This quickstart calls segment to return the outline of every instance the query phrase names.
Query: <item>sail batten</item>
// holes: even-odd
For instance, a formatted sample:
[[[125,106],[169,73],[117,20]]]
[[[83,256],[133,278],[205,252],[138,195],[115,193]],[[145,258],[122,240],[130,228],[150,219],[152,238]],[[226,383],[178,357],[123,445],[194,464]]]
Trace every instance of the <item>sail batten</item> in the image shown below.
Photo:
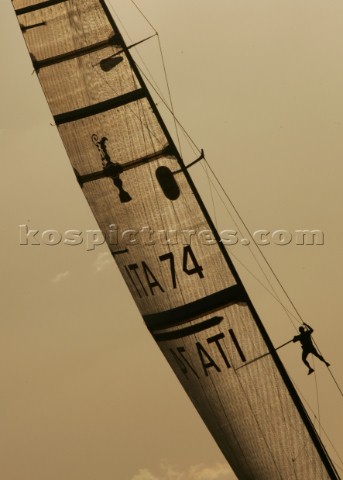
[[[240,480],[294,480],[303,479],[326,480],[339,478],[241,282],[239,277],[148,90],[112,17],[104,0],[78,0],[37,2],[33,0],[14,0],[13,4],[20,21],[28,25],[45,24],[44,28],[23,30],[24,38],[36,66],[36,71],[77,179],[98,223],[106,238],[108,246],[148,328],[201,416]],[[250,361],[262,355],[260,362]]]
[[[43,2],[35,3],[32,5],[18,9],[15,10],[16,15],[19,16],[28,13],[34,12],[38,10],[41,10],[48,7],[56,5],[60,3],[68,2],[70,0],[48,0]]]
[[[156,329],[167,328],[170,326],[183,323],[208,313],[216,311],[230,304],[244,301],[245,293],[239,285],[233,285],[233,286],[209,295],[196,301],[175,308],[171,310],[143,316],[145,322],[148,328],[152,331]]]
[[[115,45],[117,41],[115,36],[111,36],[108,40],[101,41],[91,45],[81,48],[62,54],[42,60],[34,62],[35,69],[38,70],[45,67],[68,60],[84,55],[103,49],[111,45]],[[33,26],[29,27],[21,27],[24,29],[32,28]]]
[[[54,118],[56,125],[60,125],[66,123],[78,120],[114,109],[130,103],[145,97],[145,93],[143,89],[138,89],[133,91],[117,97],[101,102],[68,112],[64,113],[54,116]]]

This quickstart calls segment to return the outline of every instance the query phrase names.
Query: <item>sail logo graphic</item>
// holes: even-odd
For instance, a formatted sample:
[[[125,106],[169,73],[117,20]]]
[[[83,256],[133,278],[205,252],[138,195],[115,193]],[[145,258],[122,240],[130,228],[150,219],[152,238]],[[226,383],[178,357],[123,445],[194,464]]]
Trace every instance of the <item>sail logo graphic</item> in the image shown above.
[[[155,295],[155,290],[157,287],[159,292],[165,293],[165,285],[163,288],[161,280],[160,282],[156,275],[144,260],[140,264],[132,263],[124,266],[125,270],[139,297],[142,298],[143,294],[148,297],[150,291],[150,295]],[[196,274],[198,275],[200,279],[204,278],[203,267],[199,264],[193,251],[190,245],[186,245],[183,250],[182,272],[190,276]],[[177,288],[177,279],[174,254],[171,251],[158,257],[160,263],[167,262],[169,266],[170,276],[171,282],[173,289]]]
[[[172,337],[172,332],[158,335],[154,335],[155,339],[160,342],[160,347],[167,357],[170,357],[169,362],[176,363],[177,367],[188,380],[190,376],[200,377],[202,373],[207,377],[212,370],[220,373],[224,370],[233,368],[232,363],[228,353],[228,342],[231,343],[241,361],[246,363],[246,357],[240,344],[232,328],[228,328],[228,336],[222,332],[207,336],[203,339],[192,342],[185,347],[185,345],[176,345],[167,349],[163,348],[163,341],[168,340],[168,336]],[[191,335],[191,328],[195,330],[197,326],[183,328],[187,335],[182,336],[182,330],[178,330],[179,336],[183,338]],[[219,323],[224,317],[215,317],[212,319],[206,320],[205,323],[215,320]]]
[[[76,168],[73,169],[77,180],[82,189],[84,183],[103,178],[108,178],[112,179],[113,183],[117,188],[119,192],[119,199],[121,203],[126,203],[132,200],[130,195],[123,187],[123,183],[120,177],[124,170],[123,166],[117,162],[112,161],[107,150],[107,146],[108,138],[104,136],[100,139],[96,134],[92,134],[92,141],[97,148],[100,155],[103,170],[84,175],[80,175]]]
[[[122,181],[119,176],[123,171],[123,167],[117,162],[112,162],[107,150],[106,142],[108,141],[107,137],[103,137],[99,140],[98,136],[95,134],[92,135],[92,140],[95,145],[100,153],[103,169],[105,176],[112,178],[114,185],[118,188],[120,201],[123,203],[129,202],[131,200],[131,196],[124,190],[123,186]]]

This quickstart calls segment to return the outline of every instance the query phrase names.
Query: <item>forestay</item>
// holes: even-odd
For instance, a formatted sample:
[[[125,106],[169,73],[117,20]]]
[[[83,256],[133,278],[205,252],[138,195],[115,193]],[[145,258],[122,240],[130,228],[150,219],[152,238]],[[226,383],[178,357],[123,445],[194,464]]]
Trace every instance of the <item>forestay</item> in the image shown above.
[[[109,247],[148,327],[239,479],[277,480],[338,478],[248,298],[201,202],[189,176],[114,22],[103,0],[12,0],[32,60],[77,179],[100,227],[106,236]],[[238,368],[271,350],[271,354],[242,368]]]

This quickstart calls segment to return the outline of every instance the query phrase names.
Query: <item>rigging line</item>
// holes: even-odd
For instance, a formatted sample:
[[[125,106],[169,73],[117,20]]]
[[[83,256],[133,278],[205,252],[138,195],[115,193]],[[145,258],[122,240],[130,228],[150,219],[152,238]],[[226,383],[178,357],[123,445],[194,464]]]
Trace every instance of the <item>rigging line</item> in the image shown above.
[[[230,251],[230,256],[234,258],[237,262],[241,264],[244,269],[265,289],[283,308],[286,314],[294,317],[295,319],[294,313],[290,312],[287,308],[281,301],[273,289],[273,292],[269,290],[265,284],[249,269],[248,268],[236,255],[231,252]],[[296,328],[294,324],[291,319],[292,325]]]
[[[311,441],[312,446],[311,438],[310,436],[306,436],[306,438],[302,441],[302,445],[301,446],[296,448],[296,451],[293,451],[292,461],[295,465],[295,463],[299,457]],[[292,425],[291,426],[292,430],[294,431],[297,436],[301,435],[301,430]],[[295,385],[295,384],[291,378],[290,377],[291,382]],[[306,411],[307,417],[308,415]]]
[[[132,40],[126,28],[124,23],[121,20],[119,16],[114,8],[114,7],[111,0],[107,0],[107,2],[114,15],[115,15],[119,22],[121,26],[121,29],[124,30],[127,36],[130,40],[130,43]]]
[[[339,477],[335,469],[335,465],[330,456],[328,456],[328,453],[324,444],[320,436],[316,430],[315,427],[313,420],[310,417],[307,411],[305,410],[306,415],[309,421],[312,426],[314,432],[323,450],[323,452],[335,475],[335,479]],[[306,401],[306,400],[303,395],[301,395],[305,401],[312,413],[315,419],[317,419],[316,415],[313,410]],[[303,450],[311,440],[311,437],[308,437],[303,446],[301,450]],[[299,456],[301,452],[302,451],[298,451],[298,454],[294,457],[294,461],[296,461]],[[291,381],[298,391],[301,394],[299,389],[296,386],[295,382],[291,379]],[[332,443],[331,442],[326,433],[324,432],[330,443]],[[331,479],[331,474],[330,477]]]
[[[210,379],[212,386],[216,393],[223,413],[230,428],[234,438],[241,453],[246,462],[249,472],[252,476],[247,480],[253,480],[253,472],[251,471],[251,467],[249,463],[246,459],[246,455],[244,449],[238,439],[229,417],[227,411],[224,407],[223,402],[219,394],[213,378],[212,378],[210,374]],[[224,430],[221,422],[218,422],[216,416],[216,412],[215,412],[211,403],[208,398],[207,391],[198,377],[199,383],[207,402],[214,414],[213,416],[216,420],[217,425],[219,423],[219,427],[223,432]],[[246,395],[244,390],[242,389],[244,394]],[[195,333],[195,338],[198,338]]]
[[[165,105],[172,114],[174,116],[169,106],[164,98],[162,93],[158,85],[154,79],[152,74],[144,60],[138,49],[136,49],[137,54],[141,61],[151,78],[148,80],[148,76],[144,75],[146,81],[147,79],[152,87],[154,83],[154,90]],[[132,44],[133,41],[129,33],[112,4],[110,0],[109,0],[109,4],[112,11],[114,15],[118,20],[122,28],[125,32],[127,36]],[[159,41],[158,33],[155,28],[151,25],[147,19],[146,19],[149,24],[155,32],[155,36],[157,36]],[[143,74],[142,70],[137,63],[136,65],[142,74]],[[144,15],[143,16],[145,19]]]
[[[297,317],[293,313],[288,310],[281,300],[275,289],[251,249],[251,247],[249,247],[250,250],[255,259],[255,260],[270,286],[274,293],[274,295],[271,294],[270,290],[267,289],[263,283],[259,281],[260,284],[265,288],[268,293],[272,295],[275,300],[281,305],[293,326],[296,330],[294,323],[290,317],[291,314],[295,320],[299,321]],[[190,145],[194,147],[199,154],[200,150],[185,129],[176,117],[173,111],[169,107],[165,100],[155,88],[140,67],[137,65],[141,73],[150,85],[154,90],[173,117],[185,135],[188,140]],[[216,192],[230,216],[232,217],[231,213],[228,209],[215,186],[211,180],[207,171],[202,164],[202,167],[207,175],[208,181],[210,184],[210,193],[212,201],[213,206],[213,210],[215,218],[215,222],[217,223],[212,189],[211,185],[213,186]],[[252,276],[257,279],[252,273],[245,265],[240,262]],[[240,231],[239,225],[234,221],[235,224],[239,231]],[[208,162],[205,163],[208,165]]]
[[[236,378],[245,396],[248,405],[252,415],[254,418],[259,430],[260,430],[261,434],[261,436],[265,444],[273,462],[276,470],[278,473],[280,477],[282,480],[282,476],[271,450],[268,439],[263,435],[263,430],[260,423],[261,423],[258,416],[253,408],[252,402],[250,400],[250,395],[249,395],[244,387],[242,379],[236,372],[237,370],[236,368],[235,374],[236,374]]]
[[[177,124],[174,113],[174,109],[173,104],[170,87],[168,79],[167,71],[161,43],[159,35],[157,31],[141,10],[134,1],[135,0],[131,0],[131,2],[136,8],[150,26],[155,32],[157,36],[158,40],[158,43],[160,52],[165,79],[168,93],[169,101],[173,115],[175,129],[179,148],[180,153],[182,156],[181,146]]]
[[[249,405],[250,405],[246,391],[243,387],[243,383],[241,381],[240,377],[237,373],[237,369],[233,367],[234,372],[242,390],[247,400]],[[265,375],[269,375],[269,369],[267,365],[263,361],[262,366],[260,363],[261,373],[261,374],[264,373]],[[258,385],[255,385],[255,387],[254,392],[259,400],[261,400],[261,395],[260,390]],[[272,368],[275,382],[276,380],[276,386],[277,384],[277,374],[279,374],[279,372],[276,368]],[[254,417],[258,424],[256,413],[253,410],[252,413]],[[264,406],[263,410],[265,411],[266,410],[266,406],[262,403],[263,407]],[[229,325],[230,329],[232,327],[232,323],[230,322],[229,321]],[[280,378],[278,375],[278,380],[280,380]]]
[[[236,369],[235,371],[242,368],[263,358],[271,354],[271,351],[269,351],[245,363],[237,368]],[[293,342],[293,339],[290,340],[275,348],[275,351],[278,350],[292,342]]]
[[[289,320],[292,324],[295,329],[297,328],[293,321],[291,317],[300,323],[298,319],[293,312],[290,312],[281,300],[280,296],[279,296],[270,280],[263,269],[260,263],[254,254],[254,253],[249,245],[249,249],[261,271],[266,280],[269,284],[274,294],[274,296],[271,292],[246,266],[241,260],[230,251],[230,256],[233,256],[249,273],[251,275],[258,281],[269,294],[271,294],[274,299],[280,304]],[[226,210],[232,219],[239,232],[241,233],[240,227],[232,216],[231,213],[225,203],[214,184],[211,182],[219,198],[223,204]]]
[[[181,123],[176,116],[174,112],[167,102],[159,88],[154,84],[155,82],[148,78],[148,77],[142,69],[137,63],[136,65],[139,70],[141,74],[156,94],[168,111],[172,116],[175,124],[175,121],[188,141],[194,153],[195,150],[198,154],[201,153],[201,149],[197,146],[188,133],[185,128]],[[152,76],[149,70],[142,59],[144,65],[152,78]],[[140,58],[143,58],[140,56],[139,54]]]
[[[150,36],[149,36],[142,39],[136,42],[129,45],[126,45],[126,49],[129,50],[151,39],[155,36],[157,35],[155,34]],[[112,58],[118,56],[123,53],[125,53],[125,49],[123,48],[110,55],[108,58]],[[101,61],[99,61],[99,62],[91,66],[101,65]]]
[[[307,407],[311,412],[314,418],[314,419],[318,421],[316,414],[311,406],[293,380],[292,381]],[[321,429],[321,430],[324,434],[328,442],[331,446],[336,454],[340,462],[343,464],[342,460],[340,456],[340,455],[335,447],[332,442],[324,428],[320,425]],[[330,458],[330,462],[336,467],[340,470],[342,470],[341,466],[340,466]],[[315,423],[312,421],[311,419],[312,423]],[[296,459],[298,456],[294,458]]]
[[[293,313],[288,310],[281,300],[270,280],[267,276],[261,265],[254,254],[254,253],[250,245],[248,250],[250,250],[254,258],[262,273],[266,279],[269,284],[275,295],[274,297],[284,310],[287,316],[295,329],[297,329],[290,315],[297,321],[301,324],[301,322]],[[210,179],[208,172],[204,165],[201,165],[207,176],[209,182],[211,183],[215,190],[224,207],[233,221],[239,232],[242,234],[240,226],[236,222],[224,201],[213,183]],[[178,122],[190,145],[194,152],[193,146],[199,153],[200,151],[198,147],[187,132],[182,125]],[[239,262],[244,266],[248,272],[256,278],[242,262]],[[258,282],[268,291],[271,295],[271,293],[265,286],[262,282]],[[213,199],[211,186],[210,185],[211,198]],[[214,213],[216,208],[213,205]],[[206,162],[207,166],[209,164]]]
[[[301,315],[274,271],[270,263],[265,256],[250,233],[249,229],[229,196],[208,162],[205,157],[204,159],[212,174],[235,212],[237,216],[249,235],[263,259],[281,288],[299,318],[301,323],[303,321]],[[174,120],[179,147],[181,149],[180,141],[178,131],[176,124],[180,126],[182,130],[195,147],[200,151],[190,136],[177,119],[174,113],[168,81],[165,66],[161,45],[158,34],[154,28],[146,18],[134,2],[135,1],[131,0],[138,10],[157,34],[165,75],[171,105],[171,109],[152,84],[148,78],[144,75],[149,82],[172,115]],[[121,21],[119,17],[114,10],[113,6],[111,5],[114,12],[127,34],[128,33]],[[141,69],[139,70],[143,73]]]
[[[162,49],[162,47],[159,36],[157,33],[158,42],[161,56],[162,62],[167,88],[169,100],[173,116],[175,130],[180,153],[182,157],[182,152],[180,139],[176,119],[174,112],[174,108],[171,93],[170,86],[167,74],[166,66]]]
[[[155,32],[157,34],[158,34],[157,30],[155,28],[151,23],[149,20],[144,14],[133,0],[131,0],[131,4],[132,2],[136,8],[146,21]]]
[[[198,153],[200,153],[200,150],[181,123],[180,122],[175,115],[173,107],[171,108],[168,104],[153,77],[143,58],[137,49],[137,53],[151,78],[150,80],[137,63],[137,66],[141,73],[153,89],[167,109],[172,116],[174,120],[183,132],[190,143],[190,144],[194,146]],[[141,10],[139,8],[133,0],[131,1],[139,12],[143,17],[155,33],[158,39],[162,60],[163,65],[165,72],[166,82],[167,78],[164,59],[158,32]],[[118,20],[130,41],[132,44],[132,40],[125,26],[121,20],[119,16],[115,10],[110,0],[108,0],[111,9]],[[168,92],[170,96],[169,86],[167,81]],[[178,131],[176,126],[176,131],[178,136]]]
[[[263,283],[258,280],[261,285],[266,289],[281,306],[284,310],[287,316],[295,329],[297,329],[293,321],[290,317],[290,314],[297,322],[302,323],[293,313],[288,310],[281,300],[271,282],[268,278],[261,265],[252,251],[250,245],[249,248],[253,255],[255,260],[270,286],[273,291],[275,295],[272,295],[270,291],[266,287]],[[174,113],[169,107],[165,100],[150,81],[149,79],[138,65],[137,66],[141,73],[149,84],[154,90],[168,110],[172,115],[179,126],[188,140],[190,145],[194,147],[199,154],[200,150],[195,143],[186,130],[174,114]],[[228,209],[224,201],[213,183],[209,178],[208,172],[204,168],[204,166],[202,166],[206,173],[208,178],[215,190],[217,194],[232,219],[231,213]],[[257,279],[247,267],[241,262],[240,262],[252,276]],[[216,179],[224,193],[226,193],[220,182]],[[235,224],[240,232],[240,228],[233,218]],[[272,269],[271,269],[273,276],[276,277],[276,276]],[[209,167],[212,173],[213,175],[213,170]],[[207,165],[209,165],[205,158],[205,160]],[[257,246],[256,244],[257,249],[261,253]],[[211,198],[212,196],[212,189],[211,191]],[[248,228],[245,226],[246,230]],[[250,232],[248,231],[248,232],[250,236]],[[237,260],[239,259],[235,257]],[[214,210],[215,213],[215,207]]]
[[[155,136],[157,141],[159,141],[158,137],[155,134],[151,129],[150,131],[150,126],[146,120],[144,125],[141,115],[137,114],[134,109],[129,103],[123,107],[128,108],[131,113],[136,117],[141,124],[142,128],[143,136],[144,136],[144,126],[150,135]],[[105,75],[102,75],[96,67],[97,66],[92,64],[92,67],[99,76],[110,88],[114,93],[119,94],[116,90],[105,77]],[[111,5],[112,9],[116,15],[119,21],[125,30],[129,38],[130,37],[125,27]],[[83,24],[81,21],[83,34],[84,38],[87,38],[84,30]],[[135,44],[131,45],[132,47],[139,43],[140,43],[152,37],[148,38],[140,41]],[[132,77],[134,81],[136,78],[131,68]],[[78,6],[76,6],[78,14],[81,19],[81,17]],[[122,52],[117,52],[113,55],[120,53]],[[161,145],[162,146],[161,142],[159,142]],[[139,111],[139,104],[138,109]],[[128,122],[127,125],[128,127]],[[128,130],[129,132],[129,127]]]
[[[153,84],[152,80],[148,78],[148,77],[142,69],[137,63],[136,65],[142,75],[149,84],[159,98],[167,109],[169,113],[173,116],[181,129],[183,129],[182,125],[181,124],[175,116],[172,109],[171,109],[163,95],[161,91]],[[200,150],[197,151],[200,152]]]
[[[287,316],[291,322],[294,328],[296,329],[296,327],[289,315],[291,315],[294,319],[300,323],[303,323],[295,315],[288,310],[281,300],[270,280],[266,274],[266,273],[262,267],[250,245],[248,247],[255,260],[261,271],[264,276],[272,289],[280,304],[284,310]],[[213,185],[215,190],[224,207],[232,219],[240,234],[242,234],[240,226],[236,222],[221,196],[220,195],[214,184]],[[259,253],[261,253],[256,244],[256,242],[254,242],[257,248]],[[276,277],[275,273],[272,271],[274,277]],[[250,237],[251,236],[248,230],[247,231]],[[206,162],[207,166],[209,164]],[[211,169],[209,170],[213,173]]]
[[[336,386],[340,393],[343,398],[343,393],[342,389],[338,383],[335,377],[331,371],[330,367],[327,367],[332,378],[336,385]],[[322,355],[321,352],[314,339],[313,338],[313,342],[320,355]]]
[[[106,84],[111,90],[111,91],[117,95],[121,95],[118,92],[113,86],[105,77],[105,75],[96,68],[96,65],[92,65],[96,73]],[[154,137],[159,144],[163,147],[163,145],[155,132],[151,129],[149,124],[147,123],[143,124],[144,128]],[[138,121],[142,123],[142,119],[141,118],[135,111],[131,104],[127,104],[123,106],[128,109],[132,115],[138,119]],[[136,78],[132,70],[131,71],[132,77],[135,81]]]
[[[205,156],[205,161],[209,167],[210,170],[223,192],[242,224],[248,233],[251,239],[257,248],[257,250],[260,254],[269,268],[284,293],[297,314],[300,320],[303,322],[301,315],[283,286],[281,282],[278,278],[271,265],[261,250],[253,237],[250,232],[247,226],[234,204],[222,185],[220,181],[213,170],[210,165],[207,161]]]
[[[173,117],[174,115],[171,109],[163,95],[163,94],[153,83],[144,72],[141,67],[137,64],[136,65],[141,74],[145,79],[146,81],[154,91],[168,111]]]
[[[191,145],[195,147],[198,152],[200,152],[200,150],[180,122],[176,117],[163,97],[160,93],[155,87],[150,80],[138,65],[137,66],[141,73],[152,88],[172,115],[188,139]],[[277,294],[269,279],[267,278],[266,274],[257,260],[255,255],[252,253],[263,274],[267,280],[271,287],[277,297],[278,298],[274,297],[282,307],[286,313],[292,324],[295,329],[297,329],[293,322],[288,315],[292,315],[294,319],[301,323],[303,322],[289,311],[283,303],[280,298]],[[222,185],[221,185],[205,158],[206,163],[209,167],[209,168],[217,182],[226,196],[228,197],[226,192]],[[288,296],[273,270],[268,262],[266,262],[273,275],[277,280],[285,294],[288,299]],[[231,212],[227,208],[223,200],[219,194],[213,183],[212,183],[221,201],[231,217],[232,217]],[[261,251],[257,246],[256,242],[254,242],[257,249],[260,254],[265,258]],[[249,231],[243,221],[242,222],[250,236],[251,236]],[[235,224],[240,231],[240,228],[235,221]],[[290,302],[294,309],[293,303],[291,300]],[[250,246],[249,249],[252,251]],[[235,207],[234,209],[237,213]],[[295,308],[296,312],[299,314]],[[239,213],[238,216],[240,218]],[[265,287],[265,286],[261,283]]]
[[[336,379],[331,371],[332,370],[328,367],[329,372],[337,387],[342,397],[343,397],[343,392],[341,388]]]
[[[342,472],[343,472],[343,468],[336,462],[332,460],[332,463],[335,467],[337,469]]]
[[[291,425],[291,429],[293,432],[289,446],[290,450],[291,463],[296,480],[300,480],[296,471],[295,460],[294,456],[297,449],[297,440],[299,433],[299,428],[295,428],[295,426]],[[282,390],[282,385],[280,382],[277,369],[273,368],[272,371],[277,392],[278,397],[281,398]],[[280,406],[284,422],[287,423],[287,419],[289,414],[289,410],[285,404],[284,406],[284,402],[280,402]]]
[[[313,364],[312,368],[315,370],[314,373],[314,374],[316,393],[317,412],[318,420],[318,424],[319,434],[321,437],[321,425],[320,414],[319,395],[317,377],[315,368],[315,359],[313,358],[312,360]]]
[[[215,174],[213,170],[207,161],[204,155],[204,159],[210,170],[224,194],[227,198],[229,202],[232,206],[238,217],[250,236],[251,236],[250,232],[247,227],[228,195],[224,188]],[[293,313],[292,316],[300,323],[304,322],[303,321],[299,313],[295,307],[293,303],[288,296],[284,288],[278,279],[270,264],[266,260],[264,256],[255,241],[253,240],[258,251],[262,256],[266,262],[270,270],[280,285],[286,296],[289,300],[291,304],[296,312],[299,318],[295,317]],[[191,145],[193,145],[200,154],[200,149],[193,140],[190,135],[177,119],[180,127]],[[233,218],[230,211],[229,211],[219,193],[215,187],[214,187],[219,197],[230,216],[233,220],[239,231],[241,230]],[[276,293],[265,273],[258,262],[255,256],[254,257],[259,266],[262,272],[271,286],[274,292]],[[279,303],[284,307],[284,309],[290,313],[280,301]],[[250,246],[249,249],[252,251]],[[292,321],[293,327],[294,325]]]
[[[216,181],[220,187],[242,224],[251,238],[257,249],[257,250],[262,257],[272,274],[278,283],[284,294],[292,306],[298,317],[292,316],[300,323],[304,322],[300,314],[294,303],[291,299],[281,282],[278,278],[271,265],[261,250],[258,246],[251,234],[246,224],[221,183],[208,162],[204,156],[204,159]],[[169,107],[163,98],[159,94],[144,73],[139,69],[154,90],[158,94],[160,99],[165,105],[168,110],[173,116],[175,120],[178,124],[189,141],[197,150],[199,153],[201,150],[195,143],[191,137],[186,130],[175,116],[173,112]],[[279,303],[283,306],[282,302]]]
[[[150,86],[154,91],[173,118],[175,124],[175,121],[181,130],[185,136],[193,150],[195,149],[198,154],[201,153],[201,149],[197,146],[188,133],[185,128],[181,123],[176,116],[174,112],[170,107],[167,102],[159,88],[154,85],[155,82],[152,82],[138,64],[135,64],[139,70],[141,74]],[[147,68],[150,75],[151,74]],[[145,66],[147,69],[146,65]]]
[[[99,70],[95,67],[97,66],[92,64],[92,67],[95,71],[110,88],[114,93],[118,93],[116,91],[110,83],[105,77],[105,76],[100,74]],[[137,115],[133,108],[129,105],[127,105],[127,106],[134,116],[136,116],[143,126],[142,119],[140,115]],[[114,13],[117,17],[122,26],[126,32],[129,38],[131,38],[130,37],[122,22],[119,17],[114,10],[112,5],[110,4]],[[154,135],[153,131],[150,132],[150,127],[148,123],[146,121],[145,127],[148,131],[150,133]],[[86,36],[83,25],[82,23],[82,29],[84,38],[86,38]],[[81,17],[78,6],[77,5],[77,9],[79,17],[81,18]],[[131,45],[135,47],[135,44]],[[157,136],[155,140],[158,140]],[[136,42],[136,43],[140,43],[141,42]],[[134,78],[136,77],[133,74]],[[140,41],[144,41],[147,39]]]
[[[211,182],[207,168],[204,169],[204,170],[206,174],[210,192],[211,199],[213,212],[214,219],[216,228],[218,229],[218,224],[216,210],[214,198],[212,187],[212,182]]]
[[[337,456],[337,457],[341,463],[341,466],[337,466],[337,462],[334,462],[337,467],[338,468],[342,471],[343,471],[342,466],[343,468],[343,460],[340,455],[323,426],[322,427],[322,431],[327,440],[333,449]],[[303,401],[311,412],[313,416],[317,419],[316,415],[313,409],[302,393],[293,379],[291,379],[298,392],[302,398]]]
[[[116,18],[120,24],[122,30],[125,31],[126,35],[130,42],[131,43],[133,43],[133,40],[125,26],[125,25],[122,21],[117,12],[114,8],[111,2],[111,0],[107,0],[111,9],[113,14]],[[143,59],[137,49],[137,52],[142,61],[142,62],[149,73],[152,76],[150,72]],[[157,33],[154,29],[156,36],[157,34]]]
[[[149,82],[151,86],[154,85],[154,89],[159,97],[167,108],[172,114],[172,111],[166,100],[163,95],[162,91],[159,87],[146,63],[145,63],[143,58],[139,52],[137,48],[136,50],[137,54],[139,57],[146,70],[150,76]],[[136,64],[136,65],[139,69],[143,75],[143,71],[137,63]],[[147,75],[144,75],[146,80],[148,80],[148,79]],[[156,34],[156,35],[158,39],[158,34]]]

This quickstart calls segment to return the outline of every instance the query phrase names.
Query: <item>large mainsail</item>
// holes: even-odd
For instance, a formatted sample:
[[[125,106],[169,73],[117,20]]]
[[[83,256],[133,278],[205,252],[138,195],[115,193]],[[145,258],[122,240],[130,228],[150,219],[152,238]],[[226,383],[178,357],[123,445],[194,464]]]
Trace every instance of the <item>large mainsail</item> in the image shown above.
[[[183,163],[116,25],[111,17],[104,0],[13,0],[15,11],[35,68],[77,179],[100,227],[107,237],[108,245],[150,331],[239,479],[248,480],[335,479],[339,478],[292,385],[255,311],[219,238]],[[248,362],[262,356],[259,361]]]

